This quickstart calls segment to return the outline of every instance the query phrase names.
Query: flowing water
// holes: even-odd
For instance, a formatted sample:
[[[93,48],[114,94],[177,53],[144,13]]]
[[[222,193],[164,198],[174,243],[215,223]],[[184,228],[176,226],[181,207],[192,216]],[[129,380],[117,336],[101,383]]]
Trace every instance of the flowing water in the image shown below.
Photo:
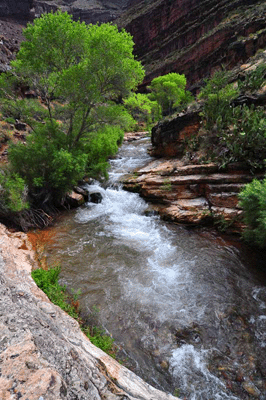
[[[58,221],[56,228],[56,240],[48,249],[48,259],[51,264],[59,259],[62,266],[61,283],[82,292],[80,299],[83,312],[94,318],[113,336],[117,345],[121,348],[118,354],[131,369],[157,388],[173,393],[184,399],[207,400],[266,399],[266,295],[265,276],[251,269],[255,261],[246,259],[251,253],[230,243],[215,233],[189,230],[181,226],[166,223],[148,211],[148,204],[136,194],[123,191],[117,183],[120,176],[150,161],[147,152],[147,139],[123,145],[116,160],[112,160],[109,184],[104,189],[97,182],[89,187],[90,192],[101,193],[103,200],[98,204],[89,203]]]

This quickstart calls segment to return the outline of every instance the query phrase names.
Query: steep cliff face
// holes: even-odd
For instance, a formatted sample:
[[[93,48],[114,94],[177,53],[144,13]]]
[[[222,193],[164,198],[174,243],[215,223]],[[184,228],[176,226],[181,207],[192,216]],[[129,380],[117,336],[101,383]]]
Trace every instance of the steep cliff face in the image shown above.
[[[172,72],[185,73],[190,86],[210,74],[212,70],[223,64],[227,67],[231,67],[240,61],[244,61],[249,57],[255,54],[256,50],[266,44],[265,24],[266,20],[266,3],[258,0],[236,0],[230,1],[206,0],[200,2],[196,0],[157,0],[153,2],[142,1],[133,3],[132,7],[117,20],[118,25],[126,28],[134,37],[136,54],[143,63],[147,73],[145,84],[156,76]]]
[[[14,16],[25,17],[29,16],[30,12],[31,7],[32,8],[33,4],[33,0],[4,0],[0,2],[0,17]]]
[[[87,23],[108,22],[118,18],[122,12],[128,5],[128,0],[52,0],[54,1],[46,0],[34,0],[35,13],[38,16],[45,12],[55,11],[59,8],[72,14],[74,19],[84,21]]]

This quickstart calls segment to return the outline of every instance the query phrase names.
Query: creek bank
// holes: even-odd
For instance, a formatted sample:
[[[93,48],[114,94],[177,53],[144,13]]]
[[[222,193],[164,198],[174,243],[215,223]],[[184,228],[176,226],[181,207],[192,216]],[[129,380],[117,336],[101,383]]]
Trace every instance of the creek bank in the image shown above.
[[[34,253],[28,240],[26,234],[20,233],[11,234],[4,226],[0,225],[1,244],[0,255],[0,298],[1,356],[0,398],[10,400],[15,396],[23,400],[34,400],[43,398],[47,400],[64,399],[80,399],[97,400],[104,399],[113,400],[122,398],[133,400],[137,399],[158,400],[175,399],[171,396],[155,389],[90,343],[88,339],[80,330],[77,322],[56,306],[51,303],[42,291],[38,289],[30,275],[31,269],[36,267]]]
[[[186,165],[180,160],[171,158],[160,158],[149,163],[146,167],[136,170],[133,175],[129,175],[122,179],[122,184],[126,190],[139,192],[141,196],[154,204],[153,208],[165,219],[173,222],[192,225],[216,223],[221,227],[232,233],[240,233],[244,226],[241,220],[242,211],[239,205],[238,198],[238,194],[246,183],[250,182],[255,178],[261,178],[265,175],[263,173],[251,174],[244,170],[240,164],[231,164],[225,171],[221,171],[217,165],[213,163],[202,165]]]

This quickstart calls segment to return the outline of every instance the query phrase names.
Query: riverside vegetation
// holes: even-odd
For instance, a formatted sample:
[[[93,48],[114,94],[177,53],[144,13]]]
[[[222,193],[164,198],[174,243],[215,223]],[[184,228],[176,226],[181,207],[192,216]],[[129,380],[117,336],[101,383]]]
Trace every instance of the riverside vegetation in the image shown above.
[[[237,82],[229,83],[232,78],[232,72],[220,71],[215,73],[213,77],[206,82],[206,86],[200,91],[199,98],[205,100],[202,112],[204,135],[200,137],[196,146],[205,148],[205,155],[202,162],[209,160],[217,162],[221,168],[232,162],[240,162],[244,164],[252,171],[261,169],[265,171],[266,145],[266,131],[265,98],[264,89],[266,81],[266,64],[262,62],[246,73],[245,77],[239,77]],[[244,222],[246,226],[243,232],[243,237],[247,242],[262,248],[266,248],[266,180],[262,181],[255,180],[246,185],[239,196],[240,204],[244,212]]]
[[[186,76],[172,73],[153,79],[147,95],[133,92],[144,78],[144,69],[134,57],[132,36],[112,24],[90,25],[73,21],[70,15],[59,11],[38,18],[24,30],[25,39],[9,72],[0,75],[1,113],[6,122],[23,121],[31,129],[24,142],[11,143],[8,150],[8,164],[2,166],[0,176],[0,215],[25,230],[35,226],[42,227],[49,223],[53,208],[63,204],[67,192],[86,175],[94,178],[107,177],[108,158],[115,154],[126,130],[136,129],[140,123],[149,128],[162,117],[182,108],[194,99],[186,89]],[[202,112],[203,134],[193,140],[193,151],[204,147],[204,155],[200,162],[215,160],[221,168],[231,162],[243,162],[251,169],[264,168],[266,155],[266,125],[264,105],[239,100],[240,94],[250,93],[248,100],[252,100],[252,93],[262,88],[265,82],[266,66],[262,63],[236,83],[230,83],[230,72],[220,71],[208,80],[198,96],[204,103]],[[256,182],[246,186],[240,197],[247,227],[243,237],[262,248],[266,245],[266,227],[263,190],[266,182]],[[23,95],[23,90],[34,90],[35,98],[29,99]],[[5,132],[3,140],[9,140],[11,135]],[[258,206],[251,209],[249,204],[255,201]]]
[[[93,320],[86,322],[80,317],[79,303],[78,298],[79,292],[68,294],[66,291],[66,287],[59,284],[58,279],[59,279],[60,267],[58,266],[47,270],[41,269],[33,270],[31,275],[37,285],[48,297],[54,304],[58,306],[79,322],[82,330],[94,345],[100,348],[112,357],[115,357],[116,352],[113,339],[109,335],[105,334],[104,330],[94,325]]]
[[[131,35],[111,24],[91,25],[73,21],[69,14],[58,11],[38,18],[24,30],[25,41],[21,45],[15,61],[11,62],[11,70],[0,75],[1,116],[9,123],[18,120],[26,123],[30,131],[25,138],[25,142],[19,141],[12,143],[5,133],[2,141],[9,140],[8,157],[8,164],[2,166],[0,176],[0,216],[12,221],[25,231],[32,227],[42,227],[48,224],[54,208],[63,204],[67,192],[85,176],[96,178],[107,176],[108,158],[116,153],[123,138],[123,132],[135,128],[141,120],[148,127],[160,118],[164,108],[181,102],[185,94],[186,78],[175,73],[155,80],[156,85],[152,82],[150,95],[135,94],[134,91],[143,80],[144,70],[133,54],[133,41]],[[27,98],[24,94],[25,90],[31,90],[34,94],[34,98]],[[168,94],[162,96],[166,89]]]

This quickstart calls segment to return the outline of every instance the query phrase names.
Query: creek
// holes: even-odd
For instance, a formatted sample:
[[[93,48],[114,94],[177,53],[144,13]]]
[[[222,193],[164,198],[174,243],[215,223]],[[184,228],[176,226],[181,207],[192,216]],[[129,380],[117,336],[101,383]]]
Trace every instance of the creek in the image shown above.
[[[203,229],[195,230],[165,222],[152,212],[148,204],[136,194],[124,191],[118,183],[121,176],[147,163],[150,159],[147,153],[148,139],[143,139],[129,143],[124,143],[115,159],[110,161],[111,166],[109,183],[103,187],[96,182],[88,188],[92,192],[102,193],[102,202],[97,204],[89,202],[84,206],[61,217],[53,229],[55,235],[53,243],[47,244],[46,250],[49,264],[60,262],[62,268],[59,282],[76,291],[81,289],[80,302],[83,314],[96,320],[114,339],[119,348],[118,355],[129,368],[154,386],[188,400],[223,400],[266,399],[266,278],[262,270],[266,261],[236,240],[232,241],[211,230]]]

